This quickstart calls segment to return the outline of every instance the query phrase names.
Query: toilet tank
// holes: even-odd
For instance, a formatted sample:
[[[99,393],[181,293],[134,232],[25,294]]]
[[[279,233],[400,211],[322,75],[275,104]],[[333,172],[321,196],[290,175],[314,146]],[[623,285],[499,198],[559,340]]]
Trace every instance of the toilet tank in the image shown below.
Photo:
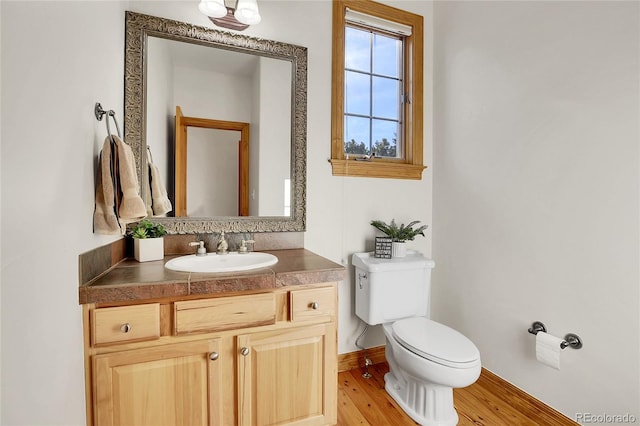
[[[409,250],[406,257],[387,259],[375,258],[373,253],[355,253],[352,257],[352,263],[355,268],[355,297],[356,315],[368,324],[373,325],[395,321],[399,319],[417,316],[429,317],[430,283],[431,270],[434,266],[433,260],[424,257],[421,253]]]

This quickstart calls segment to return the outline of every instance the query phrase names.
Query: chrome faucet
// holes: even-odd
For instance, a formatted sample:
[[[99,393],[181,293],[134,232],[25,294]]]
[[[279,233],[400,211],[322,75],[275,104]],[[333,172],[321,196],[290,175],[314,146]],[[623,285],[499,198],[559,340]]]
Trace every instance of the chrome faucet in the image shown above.
[[[220,239],[217,246],[217,254],[227,254],[228,252],[228,243],[225,238],[225,232],[221,231]]]
[[[196,256],[206,256],[207,254],[206,250],[204,246],[204,241],[195,241],[197,242],[193,242],[189,243],[189,246],[198,246],[196,253]]]

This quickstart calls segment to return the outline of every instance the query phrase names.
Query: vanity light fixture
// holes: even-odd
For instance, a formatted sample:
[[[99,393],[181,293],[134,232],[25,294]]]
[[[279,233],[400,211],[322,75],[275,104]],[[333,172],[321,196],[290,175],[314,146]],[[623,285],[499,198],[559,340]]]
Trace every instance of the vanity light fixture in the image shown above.
[[[225,0],[201,0],[199,4],[199,10],[204,14],[208,16],[215,25],[233,30],[242,31],[251,25],[258,24],[261,20],[257,3],[257,0],[237,0],[235,8],[225,6]]]

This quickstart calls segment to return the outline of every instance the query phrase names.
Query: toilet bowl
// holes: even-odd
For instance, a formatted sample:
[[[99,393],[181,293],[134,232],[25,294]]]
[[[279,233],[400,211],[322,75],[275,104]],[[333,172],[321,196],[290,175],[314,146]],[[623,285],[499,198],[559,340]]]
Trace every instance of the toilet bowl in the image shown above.
[[[377,259],[370,253],[357,253],[353,255],[352,262],[356,269],[356,315],[370,325],[381,324],[386,338],[385,354],[390,370],[385,376],[385,389],[412,419],[423,426],[455,426],[459,421],[453,403],[453,388],[467,387],[478,379],[481,369],[480,353],[474,344],[458,331],[429,319],[430,285],[430,274],[435,262],[416,252],[409,252],[406,257],[395,259]]]
[[[387,340],[385,354],[391,370],[385,376],[385,389],[411,418],[421,425],[436,426],[452,426],[458,424],[458,417],[453,405],[453,388],[467,387],[478,379],[481,369],[480,354],[474,344],[463,335],[448,327],[423,317],[416,317],[382,325]]]

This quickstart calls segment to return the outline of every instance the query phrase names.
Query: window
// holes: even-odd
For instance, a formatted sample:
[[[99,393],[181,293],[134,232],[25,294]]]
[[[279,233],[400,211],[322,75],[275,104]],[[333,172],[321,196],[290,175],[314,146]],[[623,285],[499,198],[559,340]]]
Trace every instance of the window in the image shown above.
[[[361,27],[347,22],[345,30],[345,55],[344,128],[345,154],[357,154],[374,155],[378,157],[401,158],[402,136],[401,128],[403,112],[401,107],[403,99],[402,37],[395,35],[387,35],[370,28]]]
[[[333,175],[421,179],[423,169],[422,160],[423,119],[422,115],[423,17],[367,0],[334,0],[333,39],[332,160]]]

